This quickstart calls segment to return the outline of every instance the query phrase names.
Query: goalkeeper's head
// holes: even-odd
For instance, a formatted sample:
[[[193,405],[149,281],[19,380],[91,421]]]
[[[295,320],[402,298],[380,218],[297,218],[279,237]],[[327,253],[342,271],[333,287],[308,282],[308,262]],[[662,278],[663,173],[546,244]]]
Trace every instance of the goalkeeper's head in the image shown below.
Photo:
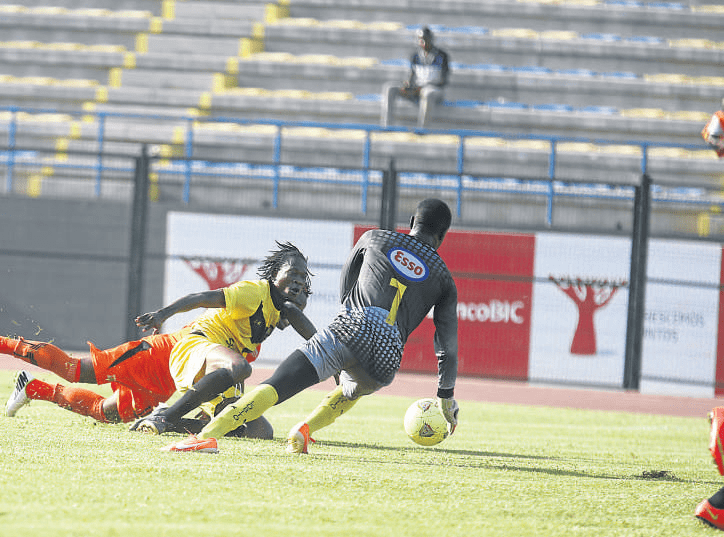
[[[421,201],[418,205],[415,214],[411,217],[410,225],[412,229],[412,234],[416,235],[423,234],[431,236],[439,241],[436,248],[441,244],[451,224],[452,216],[450,209],[446,203],[438,199],[431,198]]]

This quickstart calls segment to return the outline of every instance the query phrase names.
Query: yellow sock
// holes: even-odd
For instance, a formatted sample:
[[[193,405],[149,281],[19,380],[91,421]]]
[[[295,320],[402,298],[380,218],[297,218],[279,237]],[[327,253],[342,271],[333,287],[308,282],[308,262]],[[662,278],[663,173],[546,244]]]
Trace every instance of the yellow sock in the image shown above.
[[[211,420],[201,431],[197,436],[202,439],[211,438],[221,438],[228,432],[243,424],[258,418],[278,401],[278,395],[273,386],[263,383],[234,403],[229,405],[218,415]]]
[[[354,406],[359,399],[349,400],[342,393],[341,386],[328,393],[320,404],[308,417],[305,421],[309,427],[311,433],[331,424],[340,416]]]

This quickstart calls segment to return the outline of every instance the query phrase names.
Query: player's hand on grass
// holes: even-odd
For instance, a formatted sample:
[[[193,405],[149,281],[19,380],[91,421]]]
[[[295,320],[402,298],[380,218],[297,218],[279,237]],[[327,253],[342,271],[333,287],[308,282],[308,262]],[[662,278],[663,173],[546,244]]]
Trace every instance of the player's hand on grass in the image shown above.
[[[439,398],[439,405],[443,415],[448,424],[448,431],[451,436],[454,432],[458,422],[458,418],[459,406],[455,399],[451,397],[452,398]]]

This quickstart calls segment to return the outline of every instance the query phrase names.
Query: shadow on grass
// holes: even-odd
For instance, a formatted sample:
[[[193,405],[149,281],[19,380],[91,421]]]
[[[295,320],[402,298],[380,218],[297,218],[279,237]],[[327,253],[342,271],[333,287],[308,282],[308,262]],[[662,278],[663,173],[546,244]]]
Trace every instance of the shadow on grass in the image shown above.
[[[680,483],[692,483],[721,486],[721,481],[703,481],[696,479],[683,479],[666,470],[644,470],[641,474],[631,475],[610,475],[591,472],[510,464],[506,462],[495,461],[494,459],[505,459],[525,461],[538,461],[565,462],[571,459],[559,457],[467,450],[447,449],[438,447],[432,448],[414,447],[404,448],[374,444],[358,443],[335,441],[318,441],[318,447],[329,446],[347,448],[357,448],[381,451],[410,452],[422,452],[428,449],[430,454],[444,454],[456,457],[464,457],[468,459],[458,463],[448,461],[444,464],[466,468],[483,468],[493,470],[502,470],[544,474],[555,476],[574,477],[620,481],[650,481]],[[431,466],[439,465],[438,461],[415,461],[415,464],[423,464]],[[389,461],[389,464],[399,464],[399,460]],[[379,461],[384,463],[388,461]]]

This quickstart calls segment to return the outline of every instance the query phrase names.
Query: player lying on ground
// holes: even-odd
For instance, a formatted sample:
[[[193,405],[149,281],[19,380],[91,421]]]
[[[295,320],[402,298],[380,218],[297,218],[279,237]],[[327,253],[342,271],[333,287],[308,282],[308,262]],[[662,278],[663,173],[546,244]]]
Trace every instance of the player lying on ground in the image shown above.
[[[258,270],[261,280],[243,281],[221,290],[186,296],[159,310],[139,316],[136,321],[141,328],[157,332],[166,320],[175,314],[199,307],[211,308],[190,325],[190,332],[175,345],[169,359],[169,368],[177,388],[183,395],[169,407],[158,409],[148,416],[139,420],[131,429],[159,434],[177,429],[178,422],[186,414],[208,402],[219,403],[219,396],[245,380],[251,373],[250,361],[255,359],[258,345],[268,337],[283,317],[307,340],[317,331],[311,322],[294,303],[310,292],[310,275],[305,257],[293,244],[276,242],[279,248],[266,258]]]
[[[710,429],[710,439],[709,450],[720,475],[724,475],[724,407],[715,407],[709,415],[711,428]],[[704,522],[720,530],[724,530],[724,486],[718,492],[708,499],[703,500],[697,507],[695,511],[695,515]]]
[[[432,308],[436,331],[434,339],[439,371],[437,396],[451,433],[457,424],[458,406],[453,396],[457,373],[457,290],[451,274],[437,252],[451,223],[451,214],[447,205],[439,200],[429,199],[420,203],[411,221],[411,231],[407,234],[378,230],[367,231],[354,247],[342,271],[341,286],[342,310],[328,327],[317,333],[302,347],[295,351],[258,387],[227,407],[204,427],[196,439],[192,437],[167,447],[170,451],[195,450],[242,424],[259,418],[265,410],[288,399],[303,390],[340,372],[340,386],[325,397],[322,403],[303,423],[291,430],[287,450],[294,452],[306,452],[310,432],[330,424],[354,405],[360,396],[370,394],[391,383],[400,365],[404,345],[409,335],[421,322]]]
[[[20,372],[16,379],[15,389],[6,405],[6,415],[14,416],[17,410],[32,399],[45,400],[82,415],[90,416],[101,422],[127,422],[149,414],[154,407],[167,400],[178,388],[170,369],[170,358],[175,344],[190,336],[194,324],[170,334],[156,334],[103,351],[90,344],[90,358],[74,358],[52,344],[13,338],[0,338],[0,353],[8,354],[52,372],[71,383],[110,384],[114,394],[106,398],[86,388],[45,383],[25,372]],[[295,294],[293,300],[281,303],[278,326],[283,329],[292,319],[307,338],[314,327],[301,312],[306,305],[309,289],[306,281],[304,292]],[[259,274],[267,279],[253,283],[252,289],[273,287],[285,258],[295,254],[285,247],[266,258]],[[247,282],[240,282],[227,288],[190,295],[181,299],[188,306],[222,300],[225,309],[226,295],[237,296],[239,289],[247,287]],[[242,432],[247,436],[270,438],[273,432],[267,420],[259,420]],[[179,432],[199,430],[204,423],[185,420],[177,424]],[[258,353],[258,343],[253,352],[244,353],[245,360],[253,361]],[[214,312],[207,312],[197,320],[213,317]],[[206,420],[213,414],[214,408],[206,408]],[[207,364],[202,362],[201,367],[206,370]]]

